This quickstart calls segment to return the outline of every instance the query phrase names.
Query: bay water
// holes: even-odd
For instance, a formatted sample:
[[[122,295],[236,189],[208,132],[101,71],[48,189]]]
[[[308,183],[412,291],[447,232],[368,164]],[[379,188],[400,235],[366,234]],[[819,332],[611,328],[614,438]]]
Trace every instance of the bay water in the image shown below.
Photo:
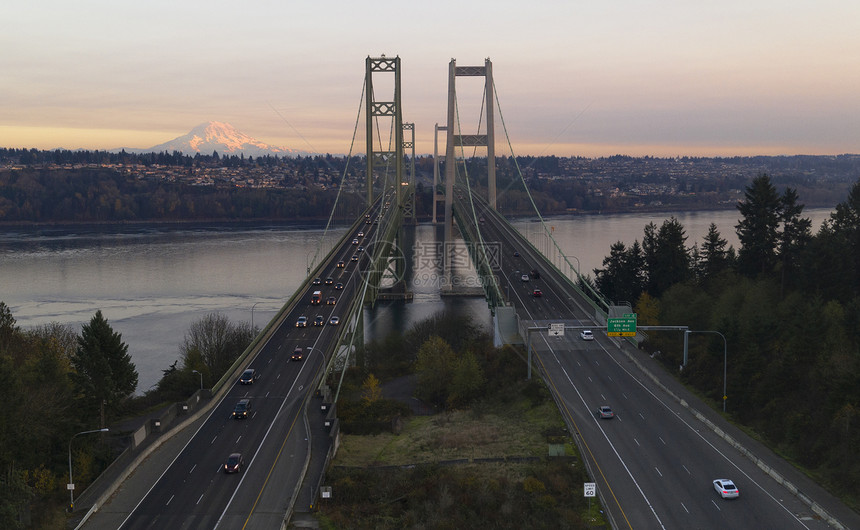
[[[348,228],[330,229],[296,224],[232,225],[219,223],[204,225],[144,225],[11,228],[0,229],[0,300],[9,306],[19,326],[26,328],[54,322],[72,325],[76,332],[100,309],[115,331],[121,333],[139,373],[138,394],[154,387],[165,369],[180,357],[180,347],[190,324],[215,311],[234,321],[247,321],[262,329],[304,281],[308,270]],[[686,229],[688,247],[701,242],[713,221],[725,239],[737,249],[737,210],[714,211],[565,216],[545,219],[562,252],[586,274],[601,266],[613,243],[641,241],[645,224],[652,222],[658,225],[673,215]],[[391,331],[405,331],[413,324],[445,309],[470,316],[479,327],[490,330],[490,313],[483,298],[442,298],[438,291],[438,260],[416,260],[407,281],[415,296],[412,302],[382,302],[365,313],[365,339],[381,338]],[[418,254],[421,248],[438,247],[441,236],[440,227],[425,223],[417,225],[408,251]],[[536,219],[518,219],[512,223],[539,248],[554,252]],[[803,213],[812,220],[814,233],[832,209],[809,209]]]

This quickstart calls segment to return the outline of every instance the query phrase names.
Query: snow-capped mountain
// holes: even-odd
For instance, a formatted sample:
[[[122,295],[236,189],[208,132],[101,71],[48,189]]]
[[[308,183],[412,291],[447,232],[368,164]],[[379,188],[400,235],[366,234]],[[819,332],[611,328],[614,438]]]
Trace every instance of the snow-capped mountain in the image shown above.
[[[300,155],[305,156],[311,154],[303,151],[278,147],[261,142],[239,131],[229,124],[215,121],[209,121],[194,128],[187,134],[147,149],[135,149],[136,152],[169,152],[179,151],[184,154],[193,156],[198,153],[210,155],[215,151],[220,155],[238,155],[243,152],[245,156],[256,156],[274,155],[292,157]]]

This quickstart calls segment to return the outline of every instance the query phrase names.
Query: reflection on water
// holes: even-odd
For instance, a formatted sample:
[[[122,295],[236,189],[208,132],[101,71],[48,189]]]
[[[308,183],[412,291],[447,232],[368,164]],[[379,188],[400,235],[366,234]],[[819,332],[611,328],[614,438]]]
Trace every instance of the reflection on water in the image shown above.
[[[319,249],[324,255],[332,241],[342,236],[346,228],[335,229],[326,239],[321,228],[302,226],[242,226],[137,225],[133,226],[13,229],[0,232],[0,300],[9,306],[19,325],[25,328],[52,322],[71,324],[77,332],[99,308],[127,344],[140,376],[139,391],[147,391],[179,356],[179,346],[190,324],[215,310],[235,321],[249,321],[262,328],[301,284]],[[421,223],[406,241],[399,242],[412,265],[407,280],[415,295],[413,303],[385,302],[365,312],[365,338],[383,337],[392,330],[406,330],[413,324],[445,309],[472,318],[477,325],[489,330],[490,318],[484,298],[441,298],[438,293],[439,263],[437,235],[441,228]],[[584,274],[601,265],[613,242],[641,240],[644,225],[652,221],[659,226],[670,214],[651,215],[601,215],[549,219],[547,223],[565,254],[578,258]],[[715,222],[724,237],[737,248],[734,226],[737,222],[736,210],[720,212],[681,212],[674,214],[686,228],[688,246],[703,239],[711,222]],[[550,248],[537,223],[518,219],[514,224],[539,247]],[[806,211],[815,231],[830,210]],[[454,263],[466,275],[474,274],[467,261]]]

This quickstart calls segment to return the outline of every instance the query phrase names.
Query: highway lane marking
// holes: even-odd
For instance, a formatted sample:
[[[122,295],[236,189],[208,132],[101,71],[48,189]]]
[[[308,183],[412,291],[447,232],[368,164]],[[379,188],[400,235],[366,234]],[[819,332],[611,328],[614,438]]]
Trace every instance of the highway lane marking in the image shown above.
[[[714,500],[712,498],[711,500],[712,504],[716,507],[718,511],[722,511],[721,510]]]
[[[683,502],[680,502],[681,505],[685,510],[688,514],[690,513],[688,509],[686,507]]]
[[[311,392],[306,393],[301,405],[299,406],[288,431],[268,472],[265,481],[261,487],[242,528],[244,529],[248,524],[280,458],[299,417],[304,409],[308,400],[311,396]],[[247,472],[253,464],[257,456],[287,402],[287,398],[292,392],[301,374],[308,363],[303,363],[296,378],[291,385],[274,419],[267,430],[260,445],[257,449],[247,467],[239,483],[227,503],[223,511],[216,522],[215,529],[219,526],[243,482]],[[320,365],[320,369],[324,369],[325,362]]]
[[[663,476],[659,469],[655,466],[655,469],[659,476],[662,478]]]
[[[676,417],[681,423],[694,433],[705,443],[760,490],[771,499],[803,527],[809,530],[809,527],[788,508],[774,497],[770,492],[757,482],[737,464],[721,451],[702,434],[699,429],[695,428],[682,417],[680,413],[674,410],[653,392],[640,380],[631,373],[607,350],[603,348],[604,351],[616,364],[620,368],[642,387],[643,390],[650,395],[672,415]]]
[[[189,474],[193,473],[193,472],[195,469],[197,464],[194,464],[190,470],[189,469]]]
[[[210,442],[210,445],[214,443],[217,439],[217,435],[215,436],[214,436]]]
[[[633,439],[637,446],[641,447],[641,446],[636,438],[634,437]]]
[[[688,475],[692,476],[691,472],[690,472],[686,466],[682,464],[683,469],[688,473]]]
[[[658,436],[658,438],[665,446],[666,444],[666,442],[661,438],[663,437]]]
[[[201,500],[202,500],[205,495],[206,494],[201,494],[201,496],[199,497],[197,502],[195,503],[199,505]]]
[[[639,416],[644,420],[645,420],[644,416],[640,413],[638,413]]]
[[[169,505],[175,496],[176,495],[171,495],[171,496],[165,505],[165,506]]]
[[[609,491],[628,527],[632,529],[632,525],[627,517],[625,512],[611,487],[607,478],[592,451],[582,436],[579,428],[564,400],[560,400],[564,407],[567,415],[574,427],[576,432],[580,434],[580,441],[590,455],[591,459],[604,481]],[[604,437],[651,511],[661,528],[665,529],[665,527],[642,489],[602,428],[595,417],[594,420]],[[560,395],[554,381],[544,365],[540,355],[536,355],[537,360],[543,367],[547,378],[557,395]],[[571,386],[577,394],[583,404],[587,407],[584,399],[576,386],[562,367]],[[558,359],[551,347],[550,348],[554,357]]]

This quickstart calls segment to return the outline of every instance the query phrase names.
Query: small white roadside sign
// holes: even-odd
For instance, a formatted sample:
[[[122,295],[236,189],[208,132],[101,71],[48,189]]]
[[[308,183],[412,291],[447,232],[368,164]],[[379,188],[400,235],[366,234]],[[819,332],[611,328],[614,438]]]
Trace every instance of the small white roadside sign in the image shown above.
[[[584,483],[584,496],[587,497],[596,497],[596,483],[590,482],[592,483]]]

